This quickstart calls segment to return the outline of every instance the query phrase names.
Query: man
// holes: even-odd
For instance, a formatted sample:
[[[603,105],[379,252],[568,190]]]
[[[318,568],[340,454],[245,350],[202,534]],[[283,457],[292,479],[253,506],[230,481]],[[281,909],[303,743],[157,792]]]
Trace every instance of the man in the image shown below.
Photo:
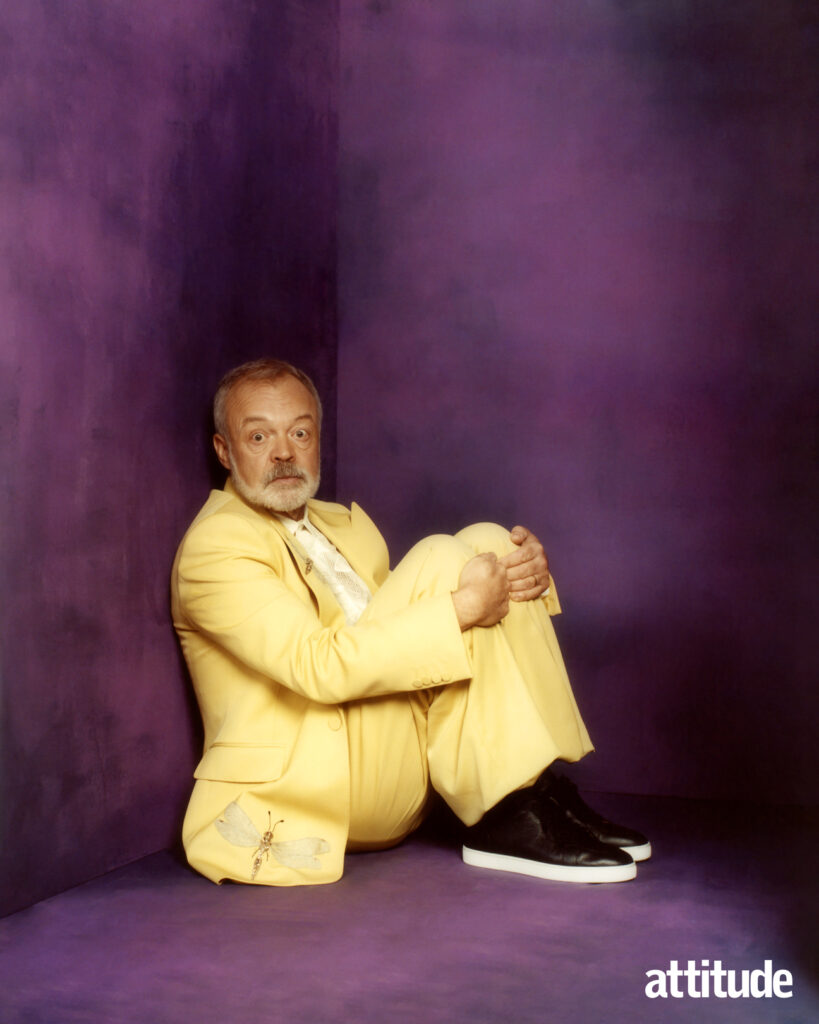
[[[173,616],[203,715],[205,743],[183,829],[189,863],[209,878],[282,885],[329,882],[342,876],[345,851],[385,848],[400,841],[420,824],[434,788],[466,825],[463,858],[469,864],[567,881],[621,881],[635,876],[635,862],[651,852],[644,836],[606,821],[587,807],[571,784],[548,767],[556,760],[575,761],[593,748],[575,704],[550,619],[560,609],[542,546],[528,530],[484,524],[419,542],[391,573],[386,545],[372,522],[355,503],[351,509],[313,499],[319,484],[321,405],[314,385],[304,373],[278,360],[261,360],[239,367],[223,378],[214,400],[215,450],[230,476],[223,491],[213,491],[179,546],[172,579]]]

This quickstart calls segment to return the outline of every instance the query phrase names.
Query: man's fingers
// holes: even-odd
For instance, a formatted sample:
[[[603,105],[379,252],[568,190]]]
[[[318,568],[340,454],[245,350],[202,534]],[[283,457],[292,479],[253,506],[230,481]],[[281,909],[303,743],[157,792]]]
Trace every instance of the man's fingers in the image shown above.
[[[536,584],[532,575],[527,578],[515,584],[510,584],[509,589],[509,598],[514,601],[519,602],[524,602],[534,600],[543,596],[549,588],[551,584],[551,578],[547,572],[542,576],[538,575]]]
[[[544,589],[550,585],[550,577],[548,572],[538,573],[534,573],[530,571],[529,574],[517,580],[510,580],[509,585],[509,589],[511,593],[516,593],[527,592],[531,590]]]
[[[547,556],[539,540],[525,527],[518,525],[509,533],[511,539],[519,548],[498,559],[498,564],[505,569],[509,587],[509,598],[516,601],[532,600],[541,596],[550,585]]]
[[[546,562],[546,556],[543,548],[539,545],[526,545],[526,546],[505,555],[499,558],[498,562],[508,570],[518,566],[524,566],[530,563],[538,561]]]
[[[530,545],[504,556],[499,560],[499,564],[504,567],[510,580],[520,579],[536,573],[540,574],[548,572],[548,560],[542,546],[538,545]]]
[[[536,561],[530,559],[526,561],[510,567],[504,565],[508,579],[512,582],[520,581],[535,576],[541,578],[548,573],[547,563],[545,559]]]
[[[518,550],[498,558],[498,563],[509,571],[524,564],[530,559],[526,552]]]

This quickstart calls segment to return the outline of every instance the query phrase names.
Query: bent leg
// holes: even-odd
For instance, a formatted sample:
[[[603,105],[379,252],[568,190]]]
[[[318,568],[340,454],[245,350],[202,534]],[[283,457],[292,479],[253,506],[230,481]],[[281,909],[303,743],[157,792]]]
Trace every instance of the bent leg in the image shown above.
[[[543,716],[548,719],[553,735],[562,747],[581,751],[574,757],[560,757],[565,760],[577,760],[593,748],[575,701],[551,618],[561,611],[553,579],[548,594],[541,598],[524,602],[510,602],[510,610],[501,625],[514,652],[519,667],[527,680],[537,680],[533,692]],[[493,523],[482,523],[468,527],[455,536],[467,543],[477,553],[491,551],[501,558],[518,547],[511,542],[508,531]]]
[[[417,716],[412,706],[414,698],[404,693],[348,703],[345,708],[350,768],[350,818],[347,849],[356,851],[389,847],[400,841],[421,823],[430,793],[429,776],[426,754],[425,729],[419,732]]]
[[[554,759],[577,760],[592,748],[574,700],[545,603],[539,601],[512,604],[509,614],[495,627],[469,629],[463,636],[472,662],[472,678],[407,697],[397,696],[395,701],[408,701],[417,725],[421,754],[428,763],[432,785],[466,824],[471,824],[508,793],[534,780]],[[465,530],[456,537],[434,536],[421,541],[402,560],[368,606],[364,617],[388,614],[412,601],[455,590],[462,567],[476,552],[492,550],[501,555],[514,548],[507,532],[488,523]]]
[[[351,788],[348,849],[355,851],[388,847],[398,842],[420,824],[431,791],[427,756],[427,712],[431,694],[419,691],[350,702],[344,707],[349,747]],[[455,590],[461,569],[473,553],[450,537],[428,537],[417,544],[395,569],[363,613],[362,620],[388,615],[424,598]]]

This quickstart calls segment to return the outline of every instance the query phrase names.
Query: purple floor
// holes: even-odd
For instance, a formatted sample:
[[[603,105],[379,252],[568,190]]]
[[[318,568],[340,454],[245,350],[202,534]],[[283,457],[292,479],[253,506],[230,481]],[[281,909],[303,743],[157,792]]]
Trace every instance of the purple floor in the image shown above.
[[[597,806],[650,830],[656,858],[640,867],[635,882],[604,886],[564,885],[466,868],[451,845],[428,832],[391,851],[349,857],[345,877],[335,885],[286,889],[212,884],[193,874],[170,853],[160,853],[0,921],[0,1020],[27,1024],[85,1022],[289,1022],[545,1022],[674,1022],[678,1021],[819,1022],[815,943],[817,819],[803,812],[750,810],[682,801],[600,796]],[[725,969],[760,968],[766,959],[793,974],[793,998],[646,998],[646,970],[667,968],[671,960],[722,960]]]

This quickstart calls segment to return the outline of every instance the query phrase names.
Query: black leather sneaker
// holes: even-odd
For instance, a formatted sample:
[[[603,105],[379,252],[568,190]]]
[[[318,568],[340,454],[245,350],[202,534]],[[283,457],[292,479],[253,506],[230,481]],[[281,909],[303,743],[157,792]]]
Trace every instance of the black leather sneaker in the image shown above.
[[[523,874],[556,881],[594,883],[626,881],[636,877],[636,866],[629,854],[615,846],[600,843],[584,828],[572,821],[555,799],[534,792],[533,786],[510,794],[484,815],[480,822],[466,830],[462,852],[464,862],[473,866]]]
[[[590,808],[580,796],[576,786],[566,777],[555,774],[551,769],[547,769],[539,778],[533,788],[540,798],[552,798],[558,802],[572,821],[583,827],[600,843],[625,850],[635,862],[647,860],[651,855],[651,844],[645,835],[633,829],[613,823]]]

